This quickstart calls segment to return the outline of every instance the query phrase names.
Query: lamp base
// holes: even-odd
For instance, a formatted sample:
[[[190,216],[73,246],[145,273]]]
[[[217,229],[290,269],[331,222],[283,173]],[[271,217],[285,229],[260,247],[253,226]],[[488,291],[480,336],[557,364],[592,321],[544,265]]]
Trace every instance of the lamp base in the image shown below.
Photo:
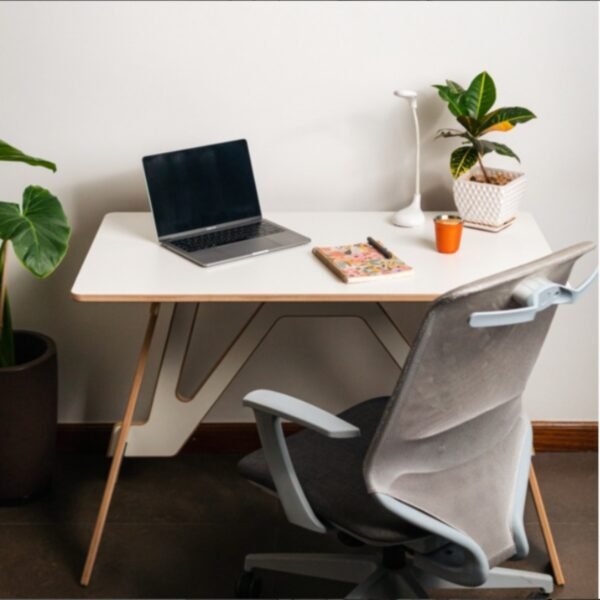
[[[421,209],[421,194],[415,194],[410,205],[396,212],[392,218],[392,224],[403,227],[413,227],[421,225],[425,222],[425,217],[423,212]]]

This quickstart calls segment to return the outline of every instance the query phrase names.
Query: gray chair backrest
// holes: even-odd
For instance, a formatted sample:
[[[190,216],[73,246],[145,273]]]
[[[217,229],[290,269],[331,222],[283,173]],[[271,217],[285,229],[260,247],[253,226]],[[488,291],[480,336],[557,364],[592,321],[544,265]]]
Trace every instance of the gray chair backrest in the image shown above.
[[[364,476],[370,493],[384,494],[420,510],[465,533],[478,543],[492,567],[515,554],[515,542],[511,522],[519,460],[529,439],[530,423],[523,413],[521,397],[552,321],[557,306],[541,311],[532,323],[475,329],[468,324],[472,312],[509,309],[517,306],[512,297],[515,287],[526,278],[542,275],[555,282],[566,284],[575,260],[595,247],[593,243],[581,243],[538,260],[456,289],[439,298],[428,311],[364,462]]]

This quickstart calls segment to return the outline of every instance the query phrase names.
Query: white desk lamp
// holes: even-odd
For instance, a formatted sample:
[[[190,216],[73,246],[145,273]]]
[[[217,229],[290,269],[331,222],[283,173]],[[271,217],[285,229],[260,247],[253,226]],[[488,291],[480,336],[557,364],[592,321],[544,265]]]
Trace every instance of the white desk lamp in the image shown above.
[[[412,227],[420,225],[424,222],[425,218],[421,206],[420,181],[420,133],[417,115],[417,92],[410,90],[397,90],[393,93],[398,97],[409,100],[412,111],[415,125],[416,137],[416,178],[415,191],[411,203],[406,207],[398,211],[393,215],[392,220],[395,225],[406,227]]]

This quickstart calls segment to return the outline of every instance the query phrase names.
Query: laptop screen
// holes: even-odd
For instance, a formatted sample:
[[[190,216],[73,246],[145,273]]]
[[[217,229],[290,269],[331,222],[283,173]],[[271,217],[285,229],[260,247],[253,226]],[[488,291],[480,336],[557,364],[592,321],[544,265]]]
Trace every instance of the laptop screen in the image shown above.
[[[143,163],[151,205],[159,238],[164,236],[261,215],[258,197],[246,139],[143,157]]]

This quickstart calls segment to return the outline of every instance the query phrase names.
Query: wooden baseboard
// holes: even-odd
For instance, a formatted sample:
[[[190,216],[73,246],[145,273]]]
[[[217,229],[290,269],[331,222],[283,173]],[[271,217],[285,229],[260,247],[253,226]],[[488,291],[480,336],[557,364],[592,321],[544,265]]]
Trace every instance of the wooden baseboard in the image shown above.
[[[533,421],[534,447],[537,452],[598,451],[598,422],[588,421]]]
[[[259,447],[258,435],[254,423],[204,423],[199,426],[182,449],[184,453],[242,454],[253,451]],[[598,423],[590,421],[577,422],[555,421],[533,421],[534,445],[536,452],[555,452],[598,451]],[[106,452],[112,427],[110,424],[59,424],[57,444],[59,452],[89,454],[102,454]],[[287,423],[284,428],[287,434],[298,431],[300,427]]]

